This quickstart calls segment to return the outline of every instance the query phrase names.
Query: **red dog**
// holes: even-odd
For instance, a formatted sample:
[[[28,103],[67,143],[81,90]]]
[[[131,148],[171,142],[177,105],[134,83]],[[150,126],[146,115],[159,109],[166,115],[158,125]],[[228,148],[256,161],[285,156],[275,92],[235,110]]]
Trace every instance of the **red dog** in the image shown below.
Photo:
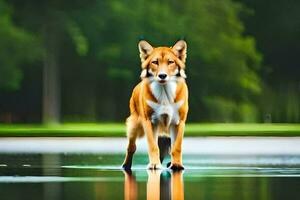
[[[141,77],[141,81],[134,89],[130,101],[130,115],[127,119],[126,123],[127,127],[127,135],[129,142],[125,159],[123,165],[124,169],[131,169],[133,155],[136,149],[136,138],[146,135],[148,144],[149,162],[148,169],[159,169],[166,150],[168,151],[169,147],[167,143],[158,145],[160,136],[164,135],[172,138],[171,159],[170,168],[176,170],[184,169],[182,162],[182,142],[184,133],[185,123],[188,111],[188,90],[185,79],[185,66],[187,46],[186,41],[180,40],[172,47],[159,47],[155,48],[145,41],[139,41],[139,48],[142,68]]]

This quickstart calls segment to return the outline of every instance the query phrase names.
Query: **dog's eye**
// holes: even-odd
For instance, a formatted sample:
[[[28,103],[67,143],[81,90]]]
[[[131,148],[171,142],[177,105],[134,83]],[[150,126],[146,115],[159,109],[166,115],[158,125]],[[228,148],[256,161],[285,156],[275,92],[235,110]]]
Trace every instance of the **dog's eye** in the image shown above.
[[[158,65],[158,61],[156,60],[157,61],[152,61],[152,64],[157,65]]]
[[[168,63],[168,65],[170,65],[174,63],[174,61],[173,60],[169,60]]]

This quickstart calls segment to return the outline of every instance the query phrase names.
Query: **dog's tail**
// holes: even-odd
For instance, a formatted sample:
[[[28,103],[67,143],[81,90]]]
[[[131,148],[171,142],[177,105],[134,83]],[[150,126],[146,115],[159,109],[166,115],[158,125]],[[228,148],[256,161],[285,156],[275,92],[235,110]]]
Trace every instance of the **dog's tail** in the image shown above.
[[[171,138],[167,136],[162,135],[164,136],[159,136],[158,139],[158,144],[160,152],[160,159],[161,163],[162,163],[165,157],[166,156],[170,154],[171,142]]]

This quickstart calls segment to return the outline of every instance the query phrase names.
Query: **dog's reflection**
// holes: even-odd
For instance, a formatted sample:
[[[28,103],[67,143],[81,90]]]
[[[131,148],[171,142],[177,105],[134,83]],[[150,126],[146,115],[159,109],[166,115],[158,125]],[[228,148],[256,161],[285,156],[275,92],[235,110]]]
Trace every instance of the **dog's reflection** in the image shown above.
[[[182,200],[184,199],[183,172],[184,171],[173,172],[157,170],[148,170],[147,191],[147,200],[161,200],[159,199],[166,200],[164,199],[171,200]],[[138,186],[134,175],[132,175],[131,171],[124,171],[125,176],[124,181],[124,200],[136,200],[137,198]]]
[[[127,200],[136,200],[137,198],[137,188],[138,190],[137,183],[135,178],[136,177],[132,175],[132,171],[130,170],[128,171],[124,171],[124,176],[125,174],[124,181],[124,199]]]

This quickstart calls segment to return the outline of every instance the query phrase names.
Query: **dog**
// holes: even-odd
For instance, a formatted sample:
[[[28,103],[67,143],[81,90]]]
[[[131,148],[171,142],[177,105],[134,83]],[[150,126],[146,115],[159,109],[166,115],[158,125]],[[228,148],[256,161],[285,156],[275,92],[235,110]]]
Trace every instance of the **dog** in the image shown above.
[[[147,139],[149,160],[148,169],[161,169],[163,158],[168,154],[171,148],[171,161],[167,166],[173,170],[180,170],[184,169],[182,162],[182,142],[184,134],[185,124],[188,112],[188,88],[186,82],[185,66],[187,54],[187,44],[184,40],[180,40],[172,47],[154,47],[144,40],[141,40],[138,45],[140,55],[142,72],[140,76],[141,81],[133,90],[130,100],[130,115],[126,121],[128,144],[126,155],[122,167],[126,170],[131,170],[133,156],[136,150],[136,139],[145,135]]]

